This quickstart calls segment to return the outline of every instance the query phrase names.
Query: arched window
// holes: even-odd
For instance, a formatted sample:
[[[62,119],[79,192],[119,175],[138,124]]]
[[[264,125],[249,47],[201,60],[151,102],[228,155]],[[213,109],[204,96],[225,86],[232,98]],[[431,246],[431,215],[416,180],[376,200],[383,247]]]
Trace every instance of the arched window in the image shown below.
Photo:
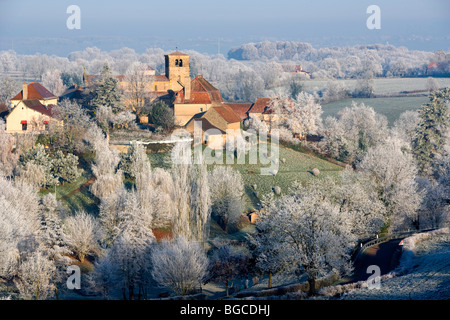
[[[179,67],[182,67],[182,63],[183,63],[181,58],[179,61]]]
[[[178,59],[176,59],[175,62],[175,66],[178,66],[179,64]]]

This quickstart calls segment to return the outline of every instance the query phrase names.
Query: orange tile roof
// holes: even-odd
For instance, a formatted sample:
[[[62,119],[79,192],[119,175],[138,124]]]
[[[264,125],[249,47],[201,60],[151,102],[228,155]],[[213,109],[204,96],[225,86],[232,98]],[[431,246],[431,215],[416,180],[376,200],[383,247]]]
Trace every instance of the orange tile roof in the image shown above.
[[[263,113],[266,109],[266,107],[269,107],[271,103],[272,98],[258,98],[251,108],[247,111],[250,113]]]
[[[27,85],[28,91],[28,95],[27,99],[31,99],[46,100],[58,98],[56,96],[43,86],[39,83],[35,82],[31,82],[31,83]],[[23,100],[23,90],[21,90],[16,96],[11,99],[12,100]]]
[[[234,112],[232,108],[226,105],[222,105],[224,106],[213,107],[213,108],[226,122],[231,123],[240,122],[241,120],[240,116]]]
[[[246,119],[248,116],[248,112],[252,105],[252,103],[226,103],[226,105],[230,107],[241,119],[242,120]]]

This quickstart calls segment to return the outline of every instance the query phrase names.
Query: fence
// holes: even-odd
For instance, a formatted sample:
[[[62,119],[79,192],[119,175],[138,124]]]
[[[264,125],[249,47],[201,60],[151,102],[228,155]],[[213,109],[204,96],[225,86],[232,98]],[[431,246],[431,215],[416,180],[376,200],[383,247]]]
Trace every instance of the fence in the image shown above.
[[[416,233],[419,233],[431,231],[437,229],[435,228],[430,228],[432,229],[428,229],[414,230],[402,232],[394,233],[381,237],[376,236],[378,237],[360,243],[355,249],[352,255],[353,259],[355,263],[359,257],[366,249],[375,245],[395,239],[405,238],[406,237]]]

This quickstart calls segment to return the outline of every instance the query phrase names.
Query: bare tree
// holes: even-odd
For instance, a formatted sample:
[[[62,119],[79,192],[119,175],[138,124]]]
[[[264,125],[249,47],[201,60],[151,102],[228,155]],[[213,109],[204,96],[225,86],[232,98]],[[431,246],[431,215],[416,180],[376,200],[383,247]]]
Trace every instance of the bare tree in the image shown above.
[[[126,80],[128,84],[128,88],[126,88],[125,95],[124,93],[125,98],[130,100],[131,106],[135,111],[138,116],[140,114],[145,104],[147,96],[146,87],[149,83],[149,76],[146,75],[147,66],[143,64],[137,63],[133,63],[128,69],[126,73]]]
[[[209,271],[209,277],[212,281],[224,284],[226,289],[226,296],[229,297],[229,291],[233,286],[235,281],[244,271],[247,259],[243,253],[237,248],[226,242],[216,244],[218,245],[210,258]]]

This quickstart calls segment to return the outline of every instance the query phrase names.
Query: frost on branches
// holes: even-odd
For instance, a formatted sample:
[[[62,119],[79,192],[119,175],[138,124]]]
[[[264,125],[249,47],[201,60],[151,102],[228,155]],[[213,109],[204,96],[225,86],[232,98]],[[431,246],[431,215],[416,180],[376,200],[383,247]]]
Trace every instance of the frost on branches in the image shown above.
[[[257,221],[257,229],[261,231],[265,240],[261,243],[268,243],[269,247],[276,248],[276,257],[279,264],[272,267],[286,272],[305,273],[308,279],[311,294],[315,293],[315,283],[318,278],[333,272],[340,274],[348,274],[351,270],[350,256],[349,252],[353,246],[354,236],[350,231],[351,219],[347,211],[340,212],[339,206],[330,201],[320,187],[314,186],[310,189],[298,187],[292,190],[291,194],[272,201],[267,201]]]

